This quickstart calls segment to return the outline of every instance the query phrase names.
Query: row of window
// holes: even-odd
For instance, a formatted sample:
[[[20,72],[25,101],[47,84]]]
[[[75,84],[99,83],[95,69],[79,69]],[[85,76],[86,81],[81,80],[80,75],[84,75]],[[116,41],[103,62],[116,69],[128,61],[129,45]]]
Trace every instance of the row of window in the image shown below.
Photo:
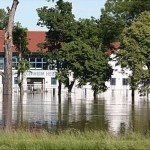
[[[47,61],[46,58],[36,57],[32,57],[28,58],[28,60],[30,64],[32,69],[46,69],[47,65]],[[18,64],[18,60],[19,61],[17,56],[13,56],[12,61],[12,65],[15,66]],[[4,57],[0,57],[0,69],[3,69],[4,67]]]
[[[129,85],[129,81],[128,78],[122,78],[122,84],[123,86],[128,85]],[[116,78],[111,78],[110,83],[110,85],[116,85]]]

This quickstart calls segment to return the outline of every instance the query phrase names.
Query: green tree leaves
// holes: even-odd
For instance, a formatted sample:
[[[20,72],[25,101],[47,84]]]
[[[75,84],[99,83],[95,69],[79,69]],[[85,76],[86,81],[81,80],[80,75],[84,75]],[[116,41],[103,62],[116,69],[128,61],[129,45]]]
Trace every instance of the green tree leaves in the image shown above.
[[[76,80],[78,81],[78,86],[82,86],[86,84],[86,83],[90,83],[93,89],[97,93],[106,89],[105,83],[110,77],[112,73],[112,69],[108,64],[108,60],[104,56],[101,51],[101,41],[99,24],[99,20],[92,17],[91,19],[81,19],[77,21],[74,19],[74,15],[72,13],[72,6],[70,2],[65,2],[62,0],[57,0],[55,8],[51,8],[45,7],[37,9],[38,14],[40,19],[39,20],[38,25],[45,26],[49,29],[47,36],[47,44],[49,48],[49,52],[47,53],[52,61],[55,65],[57,69],[57,79],[64,83],[70,93],[72,88]]]
[[[145,11],[150,11],[150,1],[148,0],[145,1],[145,2],[142,0],[107,0],[105,4],[105,8],[101,10],[102,14],[100,18],[100,27],[102,30],[101,37],[102,35],[102,48],[106,48],[109,47],[110,43],[113,42],[118,41],[120,40],[120,36],[124,28],[130,26],[135,19],[139,16],[139,14]]]
[[[7,27],[8,17],[7,13],[4,9],[0,9],[0,30],[2,30],[6,28]]]
[[[131,78],[132,82],[131,83],[131,87],[134,87],[132,88],[137,89],[140,84],[141,86],[142,82],[148,88],[150,85],[149,79],[150,77],[150,32],[150,12],[143,12],[138,18],[135,22],[133,22],[131,26],[127,28],[125,28],[121,36],[121,48],[117,53],[119,65],[120,63],[123,68],[125,67],[128,68],[132,71]],[[141,88],[140,91],[142,91]]]

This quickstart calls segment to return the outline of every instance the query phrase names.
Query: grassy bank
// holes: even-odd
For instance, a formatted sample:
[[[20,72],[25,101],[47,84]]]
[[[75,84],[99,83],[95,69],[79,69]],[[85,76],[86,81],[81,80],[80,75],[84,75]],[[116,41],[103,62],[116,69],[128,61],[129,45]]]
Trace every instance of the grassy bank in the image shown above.
[[[7,133],[2,131],[0,133],[0,150],[12,150],[10,149],[19,150],[131,150],[129,149],[136,150],[141,150],[145,149],[149,150],[150,148],[150,138],[142,135],[136,134],[128,134],[117,136],[113,136],[109,134],[102,132],[91,132],[81,133],[76,131],[72,132],[73,131],[68,131],[64,133],[55,134],[51,134],[46,132],[39,132],[41,133],[33,132],[26,132],[22,131],[12,132]]]

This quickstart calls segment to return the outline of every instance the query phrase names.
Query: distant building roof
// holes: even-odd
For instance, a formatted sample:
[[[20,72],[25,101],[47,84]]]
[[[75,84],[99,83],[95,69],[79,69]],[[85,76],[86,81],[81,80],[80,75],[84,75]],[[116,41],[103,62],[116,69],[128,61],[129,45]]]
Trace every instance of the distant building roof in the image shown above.
[[[2,30],[0,30],[0,52],[3,52],[4,50],[4,46],[3,48],[4,44],[4,31]]]
[[[30,51],[34,53],[34,52],[38,52],[40,49],[37,45],[40,43],[45,43],[46,41],[46,37],[45,39],[46,35],[46,32],[44,31],[28,31],[27,34],[28,41],[28,45],[27,46]],[[0,30],[0,52],[4,52],[4,31],[2,30]]]
[[[118,42],[112,42],[111,44],[110,42],[110,47],[107,48],[104,53],[106,57],[107,55],[108,57],[112,54],[117,50],[120,48],[120,44],[122,43]]]
[[[29,41],[28,48],[31,52],[36,52],[41,49],[37,46],[39,43],[45,43],[46,41],[46,32],[44,31],[28,31],[27,34],[29,40],[28,43]]]

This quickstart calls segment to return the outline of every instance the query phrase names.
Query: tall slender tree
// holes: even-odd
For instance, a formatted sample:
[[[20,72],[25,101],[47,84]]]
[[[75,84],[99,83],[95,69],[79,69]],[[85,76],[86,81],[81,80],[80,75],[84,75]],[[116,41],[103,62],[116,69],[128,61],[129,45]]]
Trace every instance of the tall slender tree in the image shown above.
[[[18,23],[14,26],[13,31],[13,43],[17,52],[18,52],[18,60],[19,60],[17,65],[13,67],[15,67],[17,71],[17,82],[19,87],[20,97],[19,102],[17,103],[22,104],[23,102],[24,88],[23,86],[24,74],[28,69],[29,71],[30,66],[28,60],[27,61],[26,57],[29,53],[29,51],[27,47],[28,43],[27,34],[27,29],[22,27],[21,24]],[[21,124],[18,120],[19,126],[21,126]],[[17,106],[20,108],[23,108],[19,106]],[[20,118],[22,117],[17,117]],[[21,111],[22,113],[22,110]]]
[[[4,70],[3,87],[3,112],[4,128],[7,130],[11,129],[12,125],[12,57],[13,39],[13,35],[12,35],[14,23],[14,19],[16,10],[19,3],[19,1],[17,0],[13,0],[12,6],[11,9],[8,10],[8,16],[9,14],[7,26],[5,30],[4,45],[4,56],[5,54],[4,61]]]

